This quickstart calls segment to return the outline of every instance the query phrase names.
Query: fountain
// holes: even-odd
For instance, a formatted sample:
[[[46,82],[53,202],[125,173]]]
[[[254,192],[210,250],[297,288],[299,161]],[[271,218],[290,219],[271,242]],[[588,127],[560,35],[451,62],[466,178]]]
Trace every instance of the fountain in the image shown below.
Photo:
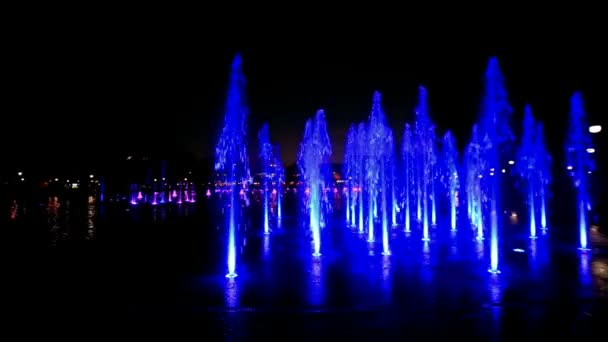
[[[484,240],[483,219],[483,203],[485,200],[482,190],[481,181],[483,178],[482,172],[484,167],[484,162],[481,157],[481,144],[479,137],[477,125],[473,125],[471,139],[465,151],[466,188],[467,196],[467,205],[468,215],[471,225],[477,229],[477,240]]]
[[[535,145],[535,134],[536,126],[530,106],[526,105],[524,112],[523,130],[522,139],[518,153],[518,159],[516,167],[520,176],[526,185],[525,189],[529,211],[529,219],[530,239],[537,239],[537,234],[535,206],[535,194],[538,192],[536,187],[538,183],[537,161],[539,156],[537,154],[538,150]]]
[[[227,264],[228,272],[226,276],[230,278],[236,277],[236,237],[240,205],[237,193],[237,184],[241,182],[245,183],[250,180],[249,166],[246,142],[246,122],[248,111],[245,99],[245,79],[243,74],[241,57],[237,53],[231,65],[231,72],[225,109],[224,125],[216,147],[215,171],[221,170],[228,175],[228,184],[230,188],[229,200],[228,231],[228,251]]]
[[[415,170],[414,172],[415,151],[413,143],[413,134],[409,124],[406,124],[404,130],[402,148],[402,156],[404,163],[404,180],[405,184],[404,195],[404,210],[405,232],[407,233],[411,232],[410,213],[410,188],[413,183],[414,185]]]
[[[547,229],[547,202],[548,188],[551,182],[551,157],[546,149],[543,124],[540,121],[537,126],[534,144],[536,148],[537,160],[538,184],[540,195],[539,193],[541,204],[540,203],[541,224],[541,228],[545,233]]]
[[[274,166],[274,172],[276,176],[277,190],[276,200],[277,212],[277,220],[280,222],[282,218],[282,195],[283,187],[282,187],[284,180],[284,171],[282,162],[280,158],[280,153],[279,146],[276,144],[275,149],[274,157],[275,156],[273,164]]]
[[[570,122],[568,135],[568,139],[566,145],[567,168],[570,172],[577,195],[577,201],[576,205],[578,218],[579,236],[580,250],[588,250],[588,225],[587,210],[589,205],[588,186],[588,175],[594,170],[594,164],[590,153],[586,150],[591,147],[591,141],[585,120],[585,115],[582,96],[578,91],[571,97],[570,104]]]
[[[263,209],[264,231],[266,235],[270,234],[269,217],[269,199],[270,191],[268,181],[270,174],[270,166],[273,161],[272,151],[273,147],[270,143],[268,128],[267,124],[264,123],[258,134],[259,144],[259,154],[262,165],[263,177],[262,183],[263,195]]]
[[[455,139],[451,132],[447,131],[443,138],[443,155],[442,159],[444,164],[445,182],[446,183],[449,195],[450,211],[450,222],[452,231],[456,231],[457,213],[456,215],[457,197],[456,198],[460,185],[460,181],[459,181],[457,164],[458,162],[458,152]]]
[[[318,110],[314,119],[309,119],[306,123],[304,137],[300,147],[298,159],[298,164],[307,186],[310,192],[308,198],[308,203],[307,207],[309,214],[310,224],[310,228],[312,232],[314,248],[313,256],[320,256],[321,239],[320,234],[321,218],[321,201],[325,191],[323,187],[324,183],[322,168],[332,153],[332,149],[326,128],[325,115],[323,110]]]
[[[388,255],[390,251],[388,244],[388,217],[387,210],[386,163],[390,161],[390,150],[392,138],[392,132],[386,125],[384,113],[381,106],[381,94],[375,91],[373,98],[372,111],[369,120],[367,139],[368,162],[366,172],[368,184],[369,204],[368,231],[368,242],[375,242],[374,231],[374,219],[377,215],[377,201],[378,191],[379,189],[381,197],[382,229],[383,254]],[[378,189],[378,179],[380,182],[380,188]]]
[[[425,87],[419,86],[419,101],[415,111],[416,118],[414,131],[415,137],[415,143],[417,182],[417,197],[418,213],[422,210],[423,240],[429,242],[429,213],[428,198],[432,198],[432,205],[434,209],[434,165],[436,161],[435,152],[435,128],[428,116],[427,93]],[[429,195],[429,187],[431,192]]]
[[[494,175],[494,171],[504,165],[508,154],[506,143],[512,139],[509,122],[512,111],[507,99],[503,83],[503,77],[499,67],[497,57],[492,57],[489,62],[485,75],[485,84],[480,123],[482,141],[481,150],[484,160],[483,175],[488,175],[485,185],[486,192],[490,207],[490,273],[499,273],[498,265],[499,261],[498,248],[499,231],[503,221],[499,219],[501,191],[498,172]]]
[[[357,146],[356,150],[357,152],[357,170],[358,192],[358,219],[359,233],[362,234],[364,233],[364,224],[363,191],[364,185],[367,180],[367,175],[365,171],[365,164],[367,153],[367,129],[365,123],[361,122],[358,126],[357,131],[357,137],[356,142]]]
[[[351,124],[348,131],[345,149],[344,164],[344,177],[345,181],[344,186],[346,201],[345,208],[346,220],[347,224],[351,224],[351,207],[354,207],[354,204],[350,204],[355,202],[355,194],[353,191],[352,183],[356,177],[355,175],[357,166],[356,143],[356,129],[354,124]],[[353,211],[352,224],[355,221]]]

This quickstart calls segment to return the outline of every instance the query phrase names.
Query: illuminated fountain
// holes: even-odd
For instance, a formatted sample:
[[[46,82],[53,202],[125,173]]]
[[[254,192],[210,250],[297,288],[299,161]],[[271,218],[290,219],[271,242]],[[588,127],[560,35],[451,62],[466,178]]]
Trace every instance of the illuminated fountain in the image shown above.
[[[535,199],[537,179],[536,178],[536,162],[537,158],[536,153],[536,149],[534,145],[534,135],[536,127],[530,106],[526,105],[524,113],[523,130],[522,138],[518,154],[518,159],[516,167],[519,171],[520,176],[526,184],[525,191],[527,195],[527,200],[529,211],[529,220],[530,238],[534,239],[537,238],[537,234],[535,206]]]
[[[503,222],[498,215],[502,212],[500,200],[501,193],[498,169],[505,165],[508,157],[507,144],[512,138],[509,126],[509,121],[512,111],[507,99],[507,95],[503,83],[503,77],[500,70],[497,59],[494,57],[490,59],[485,75],[484,94],[482,104],[480,126],[481,130],[482,154],[484,160],[482,170],[485,178],[486,192],[489,203],[490,233],[490,265],[489,272],[494,273],[499,273],[498,234]]]
[[[471,139],[465,150],[466,191],[467,195],[467,211],[471,226],[476,228],[477,234],[477,239],[480,241],[484,239],[483,208],[483,204],[485,200],[482,190],[482,185],[484,162],[481,158],[481,144],[478,132],[477,125],[473,125]]]
[[[324,111],[318,110],[314,119],[309,119],[306,123],[304,135],[300,148],[298,159],[298,165],[304,178],[308,190],[307,209],[310,221],[310,227],[313,238],[314,249],[313,256],[320,256],[321,239],[320,232],[322,216],[321,207],[321,203],[322,199],[325,195],[324,186],[325,182],[323,168],[332,152],[332,147],[327,132]]]
[[[224,125],[216,147],[215,171],[221,171],[228,175],[227,183],[230,188],[229,201],[229,213],[227,218],[228,236],[227,277],[232,278],[236,277],[236,238],[239,215],[241,206],[237,195],[239,182],[246,182],[250,180],[249,165],[247,153],[246,124],[248,112],[245,97],[245,79],[242,69],[242,61],[240,55],[236,55],[232,63],[225,109]]]
[[[546,149],[543,124],[540,121],[537,125],[534,145],[536,149],[536,153],[538,157],[537,162],[538,184],[540,200],[541,229],[546,232],[547,228],[547,203],[548,189],[551,182],[551,157]]]
[[[346,220],[347,224],[354,226],[355,219],[354,214],[354,204],[356,200],[356,192],[353,191],[353,183],[356,178],[357,161],[356,144],[357,133],[354,123],[349,128],[345,147],[344,166],[344,177],[345,181],[344,186],[344,190],[346,201],[345,208]]]
[[[444,182],[447,187],[449,196],[450,218],[450,223],[452,232],[456,230],[457,215],[456,211],[457,201],[457,192],[459,191],[460,183],[458,175],[458,169],[457,165],[458,161],[458,152],[455,139],[451,132],[447,131],[444,136],[443,139],[442,160],[444,164]]]
[[[282,204],[283,190],[284,174],[285,174],[282,162],[280,158],[280,151],[278,145],[275,145],[275,151],[274,156],[275,156],[273,164],[274,166],[274,172],[276,176],[277,189],[276,196],[277,216],[277,220],[280,222],[282,218]]]
[[[364,234],[364,209],[363,192],[367,179],[367,175],[365,171],[365,164],[367,153],[367,131],[365,123],[362,122],[358,124],[356,140],[357,148],[356,147],[357,155],[357,169],[356,176],[357,174],[358,195],[357,193],[358,201],[358,225],[360,234]]]
[[[413,188],[415,173],[415,153],[413,141],[412,131],[409,124],[406,124],[404,130],[402,148],[402,154],[404,169],[404,181],[405,185],[404,190],[404,216],[405,232],[407,233],[411,232],[411,221],[410,204],[411,190]]]
[[[588,250],[588,220],[587,211],[590,206],[588,175],[594,170],[594,164],[589,151],[587,150],[591,148],[591,140],[587,128],[582,96],[578,91],[571,97],[570,104],[570,122],[568,135],[568,139],[566,144],[567,170],[569,170],[577,194],[576,199],[576,204],[578,220],[580,250]]]
[[[425,87],[419,86],[419,101],[415,111],[415,126],[414,133],[417,181],[417,214],[422,210],[423,241],[429,241],[429,196],[432,200],[432,218],[435,218],[434,209],[434,188],[435,174],[434,172],[436,160],[435,149],[435,128],[428,116],[427,94]],[[420,213],[416,215],[420,218]]]
[[[263,178],[262,182],[263,200],[263,210],[264,234],[270,234],[269,214],[270,208],[269,202],[270,190],[268,182],[270,171],[270,166],[273,160],[272,151],[272,146],[270,143],[268,128],[268,124],[264,124],[258,133],[259,145],[259,156],[262,164]]]

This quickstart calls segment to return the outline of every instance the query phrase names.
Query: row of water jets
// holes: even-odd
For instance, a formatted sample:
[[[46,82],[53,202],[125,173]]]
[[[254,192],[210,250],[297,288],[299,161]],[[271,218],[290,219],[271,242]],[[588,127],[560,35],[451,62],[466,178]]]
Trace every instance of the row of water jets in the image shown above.
[[[403,226],[405,233],[411,233],[414,219],[422,229],[422,241],[430,241],[429,228],[437,224],[437,209],[444,204],[448,206],[451,229],[456,231],[458,223],[458,208],[465,206],[469,225],[476,230],[477,239],[483,240],[488,232],[490,240],[490,272],[499,274],[498,245],[504,207],[501,202],[504,185],[500,178],[507,173],[517,175],[523,184],[528,209],[530,238],[537,238],[537,215],[540,215],[540,227],[547,230],[547,199],[551,177],[551,159],[545,145],[542,122],[535,122],[530,106],[525,106],[522,136],[517,150],[512,148],[515,139],[510,128],[512,109],[508,102],[497,58],[491,58],[484,77],[484,90],[480,116],[473,129],[461,161],[454,136],[448,131],[439,139],[429,113],[426,88],[420,87],[414,123],[405,125],[400,148],[396,146],[393,130],[387,125],[379,91],[374,93],[370,117],[367,121],[351,125],[348,131],[344,159],[345,220],[371,243],[377,240],[376,221],[380,221],[383,255],[390,255],[389,226]],[[221,170],[229,177],[226,183],[230,193],[226,220],[228,237],[228,278],[236,277],[236,254],[235,237],[242,208],[238,188],[245,188],[251,177],[246,142],[246,121],[248,110],[245,101],[245,83],[241,58],[237,55],[232,65],[223,129],[216,148],[216,170]],[[306,187],[303,210],[307,216],[312,238],[312,252],[314,256],[322,255],[321,230],[327,223],[332,208],[324,191],[332,182],[328,161],[333,151],[327,130],[324,110],[319,110],[314,117],[307,121],[298,157],[298,165]],[[566,147],[569,170],[578,193],[577,200],[581,249],[587,249],[587,211],[590,205],[586,178],[593,168],[592,160],[587,152],[590,142],[586,128],[581,94],[575,93],[571,100],[571,124]],[[258,134],[260,157],[264,169],[263,198],[264,208],[263,221],[264,233],[270,235],[269,174],[275,174],[278,183],[277,215],[280,220],[283,173],[276,146],[270,143],[268,126],[264,125]]]

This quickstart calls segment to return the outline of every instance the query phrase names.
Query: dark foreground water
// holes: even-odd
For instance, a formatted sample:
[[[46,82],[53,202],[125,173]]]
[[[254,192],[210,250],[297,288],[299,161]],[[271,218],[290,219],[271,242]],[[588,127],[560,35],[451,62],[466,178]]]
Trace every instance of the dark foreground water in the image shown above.
[[[218,210],[212,200],[179,206],[129,208],[123,205],[102,205],[52,199],[47,203],[14,209],[3,225],[4,282],[10,285],[5,292],[4,323],[18,329],[21,334],[36,333],[62,335],[84,330],[83,339],[107,333],[120,337],[124,329],[139,336],[163,333],[170,338],[188,335],[197,340],[245,339],[279,337],[290,340],[340,339],[377,340],[411,337],[415,340],[441,337],[480,340],[522,340],[536,335],[578,338],[606,335],[608,312],[608,246],[602,242],[597,242],[591,252],[581,253],[563,232],[573,228],[554,225],[548,234],[530,242],[522,225],[506,225],[501,244],[501,275],[487,273],[489,262],[489,240],[477,243],[470,228],[463,225],[455,235],[442,223],[432,229],[432,242],[424,244],[417,229],[408,237],[400,226],[392,229],[390,258],[381,255],[381,243],[370,244],[355,231],[341,224],[343,212],[336,212],[334,220],[323,232],[322,258],[312,258],[310,240],[294,210],[287,209],[280,228],[275,226],[270,236],[261,235],[261,216],[252,215],[241,227],[238,243],[237,279],[229,280],[224,277],[226,268],[225,239]]]

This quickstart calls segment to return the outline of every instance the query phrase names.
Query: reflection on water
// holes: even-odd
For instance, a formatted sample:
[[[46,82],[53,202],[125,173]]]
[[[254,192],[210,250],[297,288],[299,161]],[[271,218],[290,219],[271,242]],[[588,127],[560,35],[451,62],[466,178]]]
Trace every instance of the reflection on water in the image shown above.
[[[321,258],[313,258],[311,261],[310,275],[308,292],[309,296],[309,304],[313,306],[319,306],[323,305],[324,301],[324,288],[322,262]]]
[[[587,251],[580,251],[579,276],[581,285],[585,288],[590,288],[592,284],[592,276],[590,270],[590,264],[591,254]]]
[[[226,278],[225,283],[225,303],[226,307],[233,309],[239,307],[239,293],[238,282],[233,278]]]
[[[392,271],[391,260],[390,256],[383,256],[382,267],[382,288],[383,298],[385,303],[390,303],[392,294],[392,275],[391,277]]]
[[[96,208],[95,204],[90,201],[89,202],[87,213],[87,234],[85,238],[85,239],[90,240],[92,240],[95,236],[95,230],[96,212]]]

